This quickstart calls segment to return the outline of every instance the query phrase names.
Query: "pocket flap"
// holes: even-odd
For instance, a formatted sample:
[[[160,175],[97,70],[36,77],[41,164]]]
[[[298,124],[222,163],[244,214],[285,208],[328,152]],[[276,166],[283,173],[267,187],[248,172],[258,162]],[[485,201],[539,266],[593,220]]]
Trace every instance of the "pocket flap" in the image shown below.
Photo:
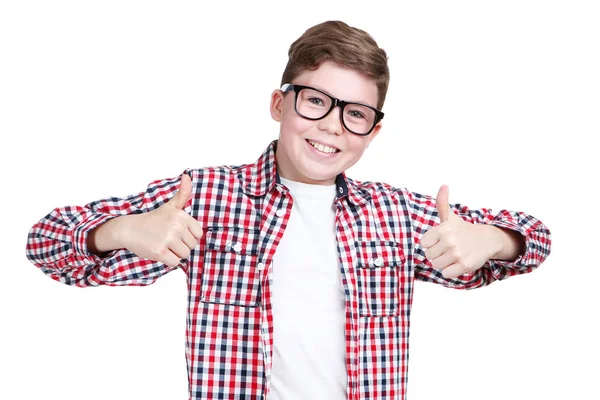
[[[254,255],[258,254],[259,248],[259,241],[260,233],[258,229],[252,229],[230,226],[210,226],[205,229],[204,235],[206,236],[205,249],[222,252],[235,252],[241,254],[250,254]]]
[[[383,266],[392,267],[404,264],[405,258],[401,247],[397,242],[391,241],[371,240],[373,241],[357,241],[357,251],[358,267],[365,268],[378,268]]]

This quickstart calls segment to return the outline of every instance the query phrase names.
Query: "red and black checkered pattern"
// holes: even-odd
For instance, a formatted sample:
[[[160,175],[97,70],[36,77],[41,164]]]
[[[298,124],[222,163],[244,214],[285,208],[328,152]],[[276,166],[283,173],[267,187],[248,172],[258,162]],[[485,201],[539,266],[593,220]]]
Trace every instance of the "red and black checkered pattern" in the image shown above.
[[[255,163],[184,170],[192,179],[192,197],[183,210],[200,221],[205,232],[199,244],[179,266],[187,275],[188,299],[186,355],[189,381],[189,399],[265,399],[269,392],[273,342],[273,319],[271,309],[272,270],[271,261],[284,232],[292,207],[292,198],[287,188],[281,184],[276,167],[275,150],[278,143],[274,139]],[[336,236],[343,287],[346,295],[346,323],[345,330],[348,399],[406,399],[409,322],[414,280],[423,280],[458,289],[472,289],[515,275],[531,272],[550,255],[551,233],[542,222],[522,212],[502,210],[495,215],[488,209],[471,210],[460,204],[451,205],[453,211],[472,224],[490,224],[520,232],[525,239],[526,251],[513,262],[492,260],[477,271],[454,278],[446,278],[430,264],[419,244],[422,234],[440,222],[434,198],[378,182],[359,182],[347,177],[343,171],[336,178]],[[101,285],[148,285],[174,269],[159,262],[141,258],[126,249],[115,250],[99,256],[89,253],[86,247],[87,234],[97,226],[117,216],[152,211],[168,201],[178,190],[181,176],[151,182],[145,191],[123,198],[108,197],[82,206],[66,206],[53,209],[30,229],[26,249],[27,258],[47,275],[60,282],[83,287]]]

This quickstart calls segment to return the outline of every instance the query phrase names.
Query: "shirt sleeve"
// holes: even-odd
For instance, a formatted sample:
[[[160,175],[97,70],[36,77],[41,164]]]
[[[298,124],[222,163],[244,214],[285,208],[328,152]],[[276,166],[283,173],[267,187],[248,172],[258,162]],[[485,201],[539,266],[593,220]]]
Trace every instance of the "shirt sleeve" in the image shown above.
[[[83,206],[74,205],[55,208],[33,225],[28,234],[26,246],[26,258],[52,279],[65,284],[82,287],[104,285],[116,286],[121,285],[139,286],[152,284],[161,276],[177,268],[187,269],[187,259],[182,259],[178,267],[170,267],[163,263],[140,257],[126,249],[119,249],[97,255],[89,252],[86,245],[89,232],[100,225],[119,216],[144,213],[154,210],[172,198],[179,188],[181,175],[175,177],[152,181],[147,187],[146,191],[124,197],[109,197],[93,201]],[[187,169],[182,173],[187,173],[192,179],[192,196],[183,210],[191,215],[195,184],[193,170]]]
[[[412,257],[415,270],[415,279],[440,284],[446,287],[460,289],[472,289],[485,286],[497,280],[502,280],[512,276],[531,272],[539,266],[550,254],[551,246],[551,234],[549,229],[539,220],[527,213],[502,209],[498,213],[494,213],[489,208],[471,209],[459,203],[450,204],[451,210],[465,221],[475,224],[487,224],[509,229],[519,232],[525,240],[525,251],[513,261],[490,259],[478,270],[452,278],[447,278],[442,275],[441,271],[432,267],[431,263],[426,257],[420,242],[422,235],[440,222],[436,206],[436,200],[431,196],[410,192],[405,189],[399,189],[402,193],[401,198],[406,202],[403,206],[408,210],[410,220],[413,246],[413,253]]]

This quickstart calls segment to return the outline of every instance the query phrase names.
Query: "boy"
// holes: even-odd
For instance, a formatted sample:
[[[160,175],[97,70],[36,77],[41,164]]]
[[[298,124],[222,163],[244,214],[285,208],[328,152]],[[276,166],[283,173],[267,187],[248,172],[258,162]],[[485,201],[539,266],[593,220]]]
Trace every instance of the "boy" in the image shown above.
[[[280,134],[253,164],[186,169],[181,176],[150,182],[146,191],[122,199],[107,198],[84,205],[56,208],[32,227],[25,252],[30,261],[55,280],[75,286],[116,285],[147,285],[178,267],[187,274],[188,298],[186,354],[190,399],[222,398],[227,399],[406,399],[409,321],[414,279],[428,281],[459,289],[473,289],[516,275],[533,271],[550,254],[550,232],[542,222],[525,213],[503,210],[494,215],[487,209],[471,210],[461,204],[448,204],[448,188],[442,185],[436,199],[379,182],[358,182],[346,176],[345,170],[354,165],[380,130],[389,76],[386,54],[367,33],[336,20],[313,26],[291,45],[281,88],[271,93],[271,116],[280,123]]]

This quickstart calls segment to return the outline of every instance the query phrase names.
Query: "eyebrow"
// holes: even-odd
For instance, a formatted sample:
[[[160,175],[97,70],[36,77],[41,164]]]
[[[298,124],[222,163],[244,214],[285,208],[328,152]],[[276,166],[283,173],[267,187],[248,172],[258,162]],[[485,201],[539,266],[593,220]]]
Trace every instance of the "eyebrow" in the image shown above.
[[[354,100],[344,100],[346,101],[360,103],[371,106],[372,107],[377,108],[377,107],[365,101],[361,100],[356,101]],[[321,87],[315,85],[311,87],[313,87],[316,89],[320,90],[332,96],[333,97],[337,97],[335,96],[326,90]]]

